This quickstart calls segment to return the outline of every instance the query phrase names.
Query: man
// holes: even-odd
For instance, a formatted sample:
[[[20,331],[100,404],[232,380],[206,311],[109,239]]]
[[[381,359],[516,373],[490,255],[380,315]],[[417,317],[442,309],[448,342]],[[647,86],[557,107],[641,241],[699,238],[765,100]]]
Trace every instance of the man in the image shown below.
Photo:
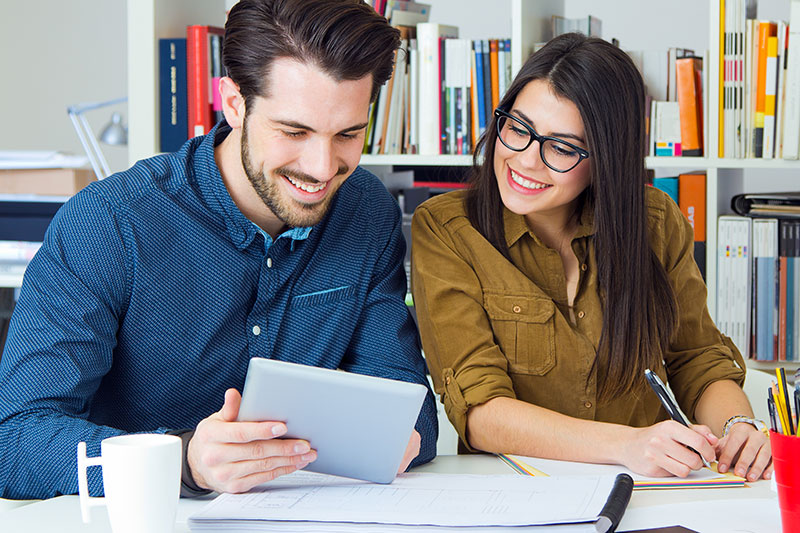
[[[185,439],[183,495],[209,491],[240,492],[306,465],[317,457],[306,441],[280,438],[287,431],[284,423],[235,423],[249,357],[265,357],[427,384],[416,332],[405,305],[404,246],[399,209],[375,177],[357,166],[364,140],[369,104],[390,75],[399,33],[365,4],[356,0],[242,0],[232,8],[226,27],[223,60],[230,77],[222,80],[220,89],[226,121],[176,152],[140,161],[129,170],[86,188],[70,200],[54,218],[41,249],[28,268],[0,368],[0,497],[39,498],[76,492],[76,442],[87,441],[90,455],[98,455],[101,439],[128,432],[173,432]],[[429,391],[401,468],[429,461],[435,454],[435,408]],[[90,493],[102,493],[100,474],[90,469]]]

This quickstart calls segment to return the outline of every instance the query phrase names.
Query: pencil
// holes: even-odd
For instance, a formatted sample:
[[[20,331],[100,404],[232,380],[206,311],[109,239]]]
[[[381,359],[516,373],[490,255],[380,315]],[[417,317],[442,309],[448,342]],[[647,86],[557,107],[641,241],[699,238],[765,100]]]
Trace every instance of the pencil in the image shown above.
[[[788,425],[786,429],[788,431],[787,435],[795,435],[794,422],[792,416],[791,405],[788,393],[786,380],[785,369],[781,367],[775,369],[779,379],[779,386],[783,399]]]
[[[783,398],[779,391],[779,385],[773,382],[771,392],[773,400],[775,404],[776,409],[778,418],[781,428],[779,433],[785,434],[788,427],[785,416],[785,407],[783,404]]]

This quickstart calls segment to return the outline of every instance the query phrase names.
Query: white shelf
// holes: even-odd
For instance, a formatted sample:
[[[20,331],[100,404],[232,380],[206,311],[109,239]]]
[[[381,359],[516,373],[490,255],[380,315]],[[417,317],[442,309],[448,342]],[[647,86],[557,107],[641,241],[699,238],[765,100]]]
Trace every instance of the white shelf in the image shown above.
[[[415,155],[407,154],[385,155],[368,155],[366,154],[361,156],[360,165],[364,166],[373,165],[396,165],[419,166],[471,166],[473,162],[473,155]]]
[[[22,274],[17,275],[7,274],[0,274],[0,288],[18,288],[22,286],[23,276]]]
[[[794,160],[772,159],[729,159],[694,157],[646,157],[646,166],[651,169],[668,168],[680,168],[705,169],[709,168],[722,169],[791,169],[800,170],[800,161]]]

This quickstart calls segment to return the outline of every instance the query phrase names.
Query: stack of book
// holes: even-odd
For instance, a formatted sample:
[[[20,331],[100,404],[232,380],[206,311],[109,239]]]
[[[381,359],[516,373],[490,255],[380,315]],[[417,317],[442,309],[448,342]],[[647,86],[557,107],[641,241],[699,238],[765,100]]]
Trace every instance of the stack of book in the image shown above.
[[[219,80],[223,76],[222,57],[222,43],[225,29],[213,26],[191,25],[187,27],[186,38],[159,39],[159,62],[160,150],[164,152],[176,151],[188,138],[206,134],[223,117],[219,87]]]
[[[511,81],[511,39],[466,40],[458,38],[458,28],[435,23],[423,22],[413,27],[399,26],[404,43],[398,53],[393,76],[382,89],[378,98],[371,108],[364,153],[373,154],[471,154],[479,138],[492,119],[493,112]]]
[[[732,208],[741,215],[720,216],[718,222],[718,265],[717,324],[721,331],[730,337],[746,357],[763,361],[800,361],[800,295],[800,195],[796,193],[771,193],[762,195],[754,194],[735,196],[732,200]]]
[[[730,0],[722,3],[720,39],[724,44],[721,54],[721,73],[718,90],[720,95],[718,156],[729,158],[798,159],[800,155],[800,0],[792,0],[790,23],[783,21],[755,20],[755,2],[744,0]]]

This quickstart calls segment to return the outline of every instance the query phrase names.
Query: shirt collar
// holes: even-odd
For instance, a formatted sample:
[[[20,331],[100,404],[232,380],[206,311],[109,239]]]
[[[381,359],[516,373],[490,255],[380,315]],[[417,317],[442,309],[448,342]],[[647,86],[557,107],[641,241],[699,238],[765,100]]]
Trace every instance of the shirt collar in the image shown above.
[[[541,240],[529,228],[525,220],[524,216],[512,212],[503,205],[503,218],[506,243],[509,248],[513,246],[516,242],[526,234],[530,234],[536,243],[542,244]],[[573,240],[589,236],[594,234],[594,210],[590,202],[584,201],[579,218],[579,223]]]
[[[214,150],[227,136],[231,131],[230,126],[223,120],[211,129],[208,134],[200,139],[190,164],[194,172],[195,178],[202,196],[212,212],[221,216],[225,223],[229,235],[232,241],[240,250],[246,248],[259,233],[265,237],[265,251],[273,243],[273,239],[259,227],[247,218],[239,209],[231,197],[225,185],[215,159]],[[307,239],[313,227],[293,227],[283,232],[278,238],[292,238],[292,250],[294,247],[294,242]]]

